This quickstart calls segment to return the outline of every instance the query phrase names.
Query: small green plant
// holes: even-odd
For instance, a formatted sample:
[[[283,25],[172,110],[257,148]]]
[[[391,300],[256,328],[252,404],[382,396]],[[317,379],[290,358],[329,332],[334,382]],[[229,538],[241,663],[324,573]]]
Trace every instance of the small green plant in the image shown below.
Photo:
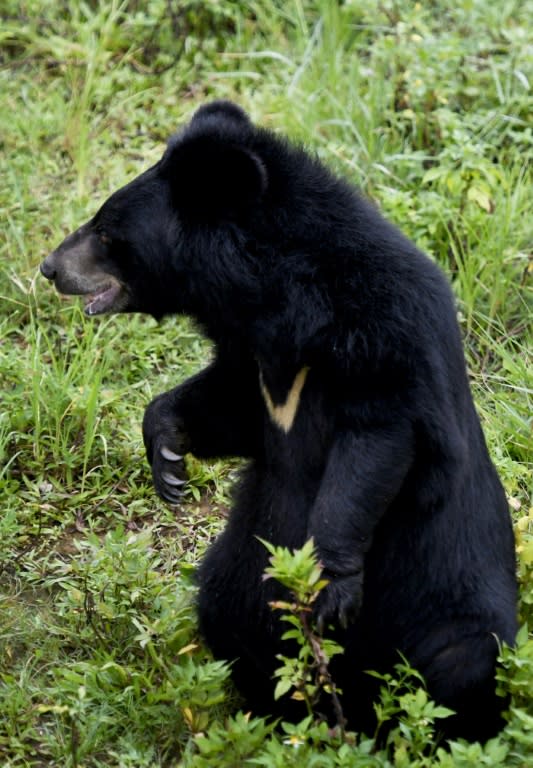
[[[342,647],[334,641],[319,635],[313,625],[313,606],[321,590],[327,586],[328,581],[322,577],[322,570],[311,538],[301,549],[293,551],[263,542],[271,555],[270,564],[265,571],[265,578],[274,578],[290,591],[290,599],[271,602],[271,609],[282,611],[282,620],[291,626],[283,635],[281,639],[294,641],[299,653],[290,657],[282,655],[277,656],[282,663],[275,673],[278,680],[273,695],[277,699],[290,692],[293,699],[304,701],[309,715],[313,714],[322,693],[331,698],[338,726],[343,734],[345,721],[336,686],[328,667],[329,661],[334,655],[342,652]]]
[[[533,679],[533,640],[528,637],[528,625],[524,624],[518,633],[515,650],[504,646],[501,653],[501,665],[496,673],[502,695],[511,694],[511,707],[508,715],[509,723],[507,727],[507,732],[515,742],[517,751],[533,755],[533,703],[531,695],[531,683]]]
[[[73,766],[80,764],[90,755],[125,737],[125,724],[137,744],[143,743],[149,734],[157,735],[157,754],[165,761],[186,738],[204,730],[226,695],[227,664],[207,659],[197,636],[192,597],[194,590],[186,578],[167,570],[158,552],[151,531],[131,532],[120,526],[108,532],[102,539],[90,532],[74,545],[77,551],[74,557],[50,556],[46,576],[34,580],[35,588],[54,596],[54,635],[69,654],[60,651],[58,662],[40,672],[46,681],[46,690],[34,694],[31,717],[41,729],[43,755],[59,757],[65,751]]]
[[[377,718],[377,727],[374,737],[377,741],[383,741],[382,731],[388,731],[386,739],[389,750],[394,752],[397,765],[411,765],[409,761],[412,757],[427,752],[427,744],[433,744],[436,730],[435,725],[436,720],[447,718],[454,712],[443,706],[436,705],[428,696],[423,677],[405,662],[395,665],[395,673],[380,674],[371,671],[368,673],[382,682],[379,702],[374,705]]]

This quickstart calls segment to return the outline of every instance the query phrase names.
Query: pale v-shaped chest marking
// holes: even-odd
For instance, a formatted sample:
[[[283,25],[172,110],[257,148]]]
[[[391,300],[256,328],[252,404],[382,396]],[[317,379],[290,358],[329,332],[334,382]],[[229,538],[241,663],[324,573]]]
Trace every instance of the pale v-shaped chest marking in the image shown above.
[[[269,414],[273,422],[287,434],[292,427],[298,410],[301,394],[309,369],[308,367],[303,367],[297,374],[287,395],[285,402],[281,404],[274,404],[270,393],[265,384],[261,371],[260,372],[260,388]]]

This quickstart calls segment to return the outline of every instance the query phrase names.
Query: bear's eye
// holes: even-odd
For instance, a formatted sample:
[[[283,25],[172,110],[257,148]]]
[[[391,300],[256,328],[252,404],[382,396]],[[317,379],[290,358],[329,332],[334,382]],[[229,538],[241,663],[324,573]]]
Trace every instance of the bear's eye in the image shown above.
[[[111,243],[111,239],[108,235],[104,233],[100,233],[99,235],[99,239],[102,244],[107,245]]]

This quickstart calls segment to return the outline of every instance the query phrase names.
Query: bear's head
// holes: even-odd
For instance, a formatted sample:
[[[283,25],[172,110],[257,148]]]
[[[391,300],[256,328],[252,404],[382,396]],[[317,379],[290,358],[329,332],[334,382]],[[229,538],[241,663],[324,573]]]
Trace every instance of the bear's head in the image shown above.
[[[176,312],[196,313],[197,296],[202,293],[214,302],[220,292],[228,302],[228,280],[245,280],[245,274],[228,253],[238,247],[250,220],[270,186],[266,168],[257,150],[260,132],[237,105],[226,101],[216,101],[200,108],[186,127],[171,138],[161,160],[111,196],[91,219],[70,235],[41,264],[41,273],[53,282],[61,294],[85,296],[85,312],[90,315],[115,312],[144,312],[157,317]],[[236,293],[242,301],[247,291],[240,285]]]

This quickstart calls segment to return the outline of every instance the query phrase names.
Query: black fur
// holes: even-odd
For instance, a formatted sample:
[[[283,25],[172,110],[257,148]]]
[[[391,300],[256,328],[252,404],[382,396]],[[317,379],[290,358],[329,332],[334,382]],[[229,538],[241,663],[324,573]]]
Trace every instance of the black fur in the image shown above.
[[[495,696],[494,667],[500,640],[512,644],[517,627],[513,536],[504,492],[490,460],[469,389],[453,298],[442,272],[352,188],[306,152],[253,125],[240,108],[224,101],[201,107],[189,125],[172,139],[161,161],[111,197],[91,221],[70,237],[43,263],[42,270],[65,293],[92,294],[87,311],[139,311],[153,314],[186,313],[194,317],[216,345],[216,358],[206,370],[150,403],[144,419],[144,437],[157,491],[171,502],[179,499],[185,451],[200,457],[235,455],[249,458],[226,529],[209,550],[200,568],[199,616],[201,629],[216,657],[232,660],[235,681],[255,713],[276,713],[271,677],[280,647],[280,623],[266,603],[283,593],[273,580],[261,580],[268,556],[259,538],[296,548],[312,536],[330,580],[317,608],[318,619],[335,624],[347,652],[332,665],[350,727],[372,730],[375,684],[366,669],[389,670],[402,654],[424,674],[432,697],[458,711],[447,723],[447,734],[484,739],[499,729],[502,701]],[[302,369],[308,369],[292,424],[286,430],[273,420],[265,404],[282,405]],[[346,630],[340,629],[341,619],[351,620]]]

